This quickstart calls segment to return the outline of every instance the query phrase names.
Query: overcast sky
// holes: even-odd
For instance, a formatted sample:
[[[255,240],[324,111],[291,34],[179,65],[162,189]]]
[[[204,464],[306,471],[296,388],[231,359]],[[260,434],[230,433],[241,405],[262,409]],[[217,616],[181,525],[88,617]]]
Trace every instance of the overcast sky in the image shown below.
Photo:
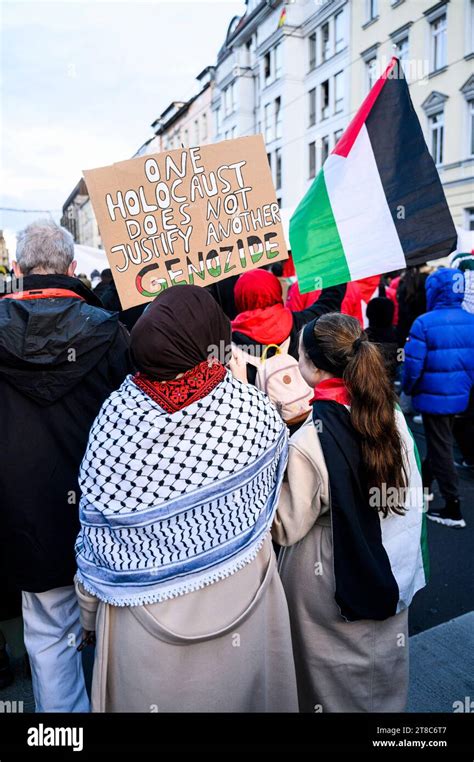
[[[204,1],[198,0],[150,0],[146,2],[107,0],[58,0],[54,2],[1,1],[2,20],[1,70],[3,88],[1,110],[2,173],[0,187],[0,207],[52,210],[54,218],[59,219],[61,207],[84,170],[129,158],[152,133],[150,124],[172,100],[185,100],[197,92],[196,76],[205,66],[213,64],[232,17],[244,13],[245,3],[231,0]],[[0,227],[5,230],[8,244],[12,248],[13,234],[41,214],[0,211]]]

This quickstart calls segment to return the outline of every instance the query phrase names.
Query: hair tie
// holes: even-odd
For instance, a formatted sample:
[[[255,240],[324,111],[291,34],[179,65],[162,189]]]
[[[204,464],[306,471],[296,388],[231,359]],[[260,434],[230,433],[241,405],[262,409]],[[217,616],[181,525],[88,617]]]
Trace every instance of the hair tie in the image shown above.
[[[353,342],[352,347],[354,352],[357,352],[359,349],[363,341],[365,341],[365,339],[361,336],[360,336]]]

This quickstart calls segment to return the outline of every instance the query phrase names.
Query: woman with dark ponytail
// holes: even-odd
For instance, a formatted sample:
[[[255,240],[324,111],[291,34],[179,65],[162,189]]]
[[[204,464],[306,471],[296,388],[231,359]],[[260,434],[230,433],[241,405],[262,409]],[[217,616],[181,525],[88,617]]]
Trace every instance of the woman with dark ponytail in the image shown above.
[[[408,685],[408,608],[415,593],[426,584],[428,563],[424,515],[423,491],[416,446],[399,408],[378,347],[369,341],[355,318],[334,312],[309,323],[300,334],[299,366],[304,379],[315,389],[312,414],[291,439],[287,473],[273,527],[273,539],[283,546],[278,564],[289,605],[301,712],[399,712],[405,709]]]

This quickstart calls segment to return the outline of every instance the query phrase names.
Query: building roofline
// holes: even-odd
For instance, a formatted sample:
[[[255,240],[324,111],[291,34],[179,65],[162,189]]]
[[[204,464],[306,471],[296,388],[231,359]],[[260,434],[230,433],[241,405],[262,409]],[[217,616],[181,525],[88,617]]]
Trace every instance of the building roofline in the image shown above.
[[[76,185],[67,198],[63,205],[62,209],[63,213],[73,201],[77,195],[88,195],[87,187],[85,181],[82,176]]]
[[[196,79],[199,81],[205,77],[210,71],[215,69],[215,65],[208,65],[197,75]]]

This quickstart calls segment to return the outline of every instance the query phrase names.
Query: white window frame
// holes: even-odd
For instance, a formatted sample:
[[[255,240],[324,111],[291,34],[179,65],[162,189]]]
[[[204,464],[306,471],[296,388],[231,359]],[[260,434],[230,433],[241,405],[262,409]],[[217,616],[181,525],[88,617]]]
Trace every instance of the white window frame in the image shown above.
[[[320,167],[322,168],[325,162],[329,155],[330,151],[330,139],[329,135],[326,135],[321,138]],[[324,146],[326,146],[326,157],[323,157]]]
[[[308,122],[308,126],[311,127],[316,125],[317,116],[316,113],[316,103],[317,99],[316,94],[316,87],[312,87],[308,92],[308,111],[309,115]]]
[[[263,56],[262,60],[263,66],[263,76],[264,86],[270,84],[273,80],[273,62],[272,57],[271,50],[268,50]],[[267,68],[266,66],[268,60],[268,75],[266,72]]]
[[[328,79],[321,82],[320,87],[321,96],[320,103],[320,109],[321,121],[322,121],[328,118],[330,114],[330,80]],[[323,105],[323,94],[324,90],[323,86],[327,84],[327,100],[326,105]]]
[[[308,175],[309,179],[315,178],[316,174],[316,141],[311,141],[308,145]]]
[[[467,0],[468,4],[468,21],[466,33],[467,42],[466,49],[466,56],[474,52],[474,0]]]
[[[280,147],[275,150],[275,189],[280,190],[282,186],[282,151]]]
[[[408,61],[409,55],[409,32],[400,37],[395,43],[400,54],[399,56],[398,56],[402,65]],[[399,47],[405,43],[406,43],[405,48],[405,53],[403,53],[403,50]]]
[[[271,102],[264,105],[264,129],[265,143],[267,144],[272,142],[274,138],[273,131],[274,122],[273,119],[273,103]]]
[[[468,107],[468,138],[469,142],[468,144],[469,156],[472,157],[474,156],[474,98],[467,101]]]
[[[465,219],[464,224],[465,229],[468,230],[474,231],[474,207],[469,207],[464,209],[464,215]]]
[[[315,29],[308,37],[308,51],[309,71],[313,71],[317,65],[317,34]]]
[[[273,48],[274,70],[274,80],[281,78],[283,72],[282,61],[282,47],[281,43],[277,43]]]
[[[337,53],[344,49],[345,45],[345,13],[344,9],[342,9],[336,13],[334,17],[334,45],[335,53]],[[338,38],[338,20],[341,27],[339,31],[342,32],[342,37]]]
[[[443,12],[438,15],[434,18],[429,18],[430,28],[430,74],[444,69],[447,65],[447,15],[445,7]],[[440,28],[436,29],[437,24]],[[441,48],[441,53],[438,52]]]
[[[344,71],[339,71],[334,76],[334,114],[341,113],[344,108]],[[340,83],[341,93],[338,99],[338,83]],[[341,105],[338,109],[338,102]]]
[[[377,57],[373,55],[373,57],[365,61],[366,71],[366,75],[367,93],[371,90],[377,79]]]
[[[275,115],[275,138],[277,139],[282,137],[282,116],[281,95],[274,99]]]
[[[441,167],[443,165],[444,155],[444,110],[440,110],[428,116],[429,140],[430,152],[437,167]],[[436,139],[436,149],[434,145],[435,136],[438,132],[438,136]]]
[[[378,0],[366,0],[366,23],[373,21],[378,18]]]
[[[326,62],[331,56],[330,47],[330,26],[329,20],[320,26],[320,32],[321,58],[322,63]],[[324,29],[327,29],[327,41],[324,40]]]

